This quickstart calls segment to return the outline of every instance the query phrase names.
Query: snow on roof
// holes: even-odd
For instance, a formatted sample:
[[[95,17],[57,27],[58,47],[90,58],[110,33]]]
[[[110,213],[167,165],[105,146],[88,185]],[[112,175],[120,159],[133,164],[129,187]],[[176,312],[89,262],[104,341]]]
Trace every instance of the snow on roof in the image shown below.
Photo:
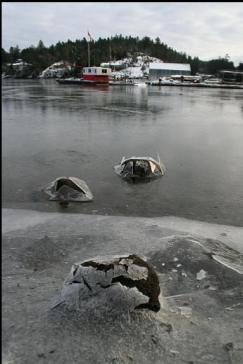
[[[191,69],[190,64],[171,63],[159,63],[155,62],[157,63],[150,63],[149,66],[150,69],[157,69],[170,70],[191,71]]]
[[[31,64],[21,60],[19,60],[17,61],[11,65],[15,66],[27,65],[31,65]]]
[[[130,58],[123,58],[125,59],[115,61],[111,61],[105,62],[100,64],[101,67],[112,66],[122,66],[132,61],[131,60]]]

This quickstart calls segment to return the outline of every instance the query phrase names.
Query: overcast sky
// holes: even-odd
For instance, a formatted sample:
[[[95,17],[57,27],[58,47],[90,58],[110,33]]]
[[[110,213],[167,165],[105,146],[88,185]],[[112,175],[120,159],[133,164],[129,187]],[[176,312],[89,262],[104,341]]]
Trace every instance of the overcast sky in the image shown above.
[[[198,2],[191,3],[163,2],[159,3],[141,2],[110,2],[30,2],[2,2],[2,47],[8,51],[11,46],[18,46],[22,49],[32,45],[36,46],[41,38],[46,47],[61,41],[81,39],[87,36],[88,29],[94,38],[115,36],[117,34],[136,36],[140,37],[147,36],[153,39],[160,37],[161,41],[180,52],[184,52],[193,57],[197,56],[203,60],[208,60],[213,58],[224,57],[227,53],[236,66],[243,61],[243,3],[231,2]]]

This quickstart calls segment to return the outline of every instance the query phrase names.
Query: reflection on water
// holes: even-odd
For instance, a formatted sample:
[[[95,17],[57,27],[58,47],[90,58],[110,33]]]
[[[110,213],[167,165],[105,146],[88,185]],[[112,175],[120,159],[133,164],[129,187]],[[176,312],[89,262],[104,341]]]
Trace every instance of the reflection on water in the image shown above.
[[[94,202],[84,205],[71,205],[68,210],[73,212],[144,216],[173,215],[243,226],[243,148],[242,144],[243,136],[243,90],[195,89],[176,87],[87,87],[60,85],[52,80],[4,80],[2,89],[3,125],[3,205],[11,207],[26,207],[55,212],[58,208],[54,203],[48,202],[39,189],[58,176],[76,176],[86,181],[94,194]],[[120,162],[122,156],[151,156],[156,158],[158,153],[167,169],[166,175],[162,179],[144,184],[129,184],[119,178],[113,171],[113,166]]]

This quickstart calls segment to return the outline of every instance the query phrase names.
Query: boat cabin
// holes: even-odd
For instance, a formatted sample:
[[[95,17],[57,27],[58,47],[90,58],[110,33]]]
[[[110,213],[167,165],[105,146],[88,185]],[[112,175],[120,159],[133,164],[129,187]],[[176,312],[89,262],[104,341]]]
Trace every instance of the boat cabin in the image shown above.
[[[83,80],[90,82],[100,83],[104,84],[108,84],[111,77],[111,70],[110,68],[98,67],[84,67],[83,70]]]

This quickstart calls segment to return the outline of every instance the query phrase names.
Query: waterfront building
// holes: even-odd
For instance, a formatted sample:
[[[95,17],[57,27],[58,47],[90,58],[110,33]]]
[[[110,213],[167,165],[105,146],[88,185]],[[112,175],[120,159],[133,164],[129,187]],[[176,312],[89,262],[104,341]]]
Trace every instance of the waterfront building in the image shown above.
[[[155,62],[149,64],[149,80],[153,80],[174,75],[180,75],[182,76],[187,75],[191,75],[191,69],[190,64],[170,63],[155,63]]]
[[[17,59],[14,63],[8,63],[7,65],[8,67],[12,67],[13,70],[18,71],[22,71],[28,67],[33,65],[31,64],[26,62],[21,59]]]
[[[219,77],[222,81],[222,83],[228,83],[239,84],[243,84],[243,72],[237,71],[236,71],[223,70],[219,71]]]
[[[66,74],[64,73],[69,73],[72,67],[73,66],[69,63],[65,61],[60,61],[54,63],[41,72],[40,76],[38,77],[43,78],[60,78],[64,76]]]

